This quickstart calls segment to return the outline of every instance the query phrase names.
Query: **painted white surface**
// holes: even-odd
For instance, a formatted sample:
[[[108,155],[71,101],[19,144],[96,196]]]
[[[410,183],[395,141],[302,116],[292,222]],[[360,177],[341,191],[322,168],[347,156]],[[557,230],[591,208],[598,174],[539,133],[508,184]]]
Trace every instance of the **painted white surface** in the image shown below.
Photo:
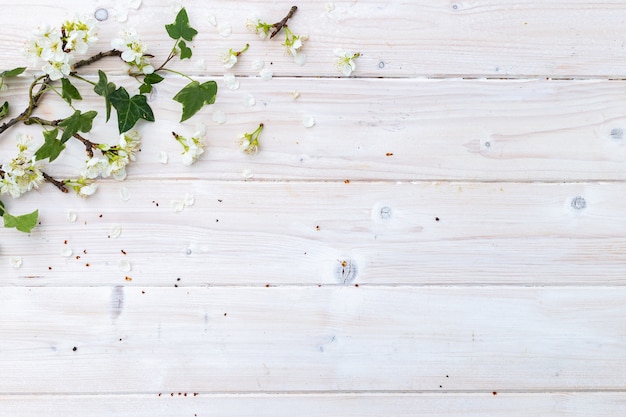
[[[126,182],[104,181],[95,197],[83,201],[47,186],[16,201],[3,199],[14,212],[41,209],[41,224],[29,235],[0,229],[0,415],[241,416],[247,415],[550,416],[621,416],[625,407],[626,220],[625,175],[626,83],[608,78],[621,78],[626,58],[622,45],[623,2],[390,2],[337,0],[329,13],[326,0],[301,3],[291,28],[309,35],[306,66],[297,66],[284,55],[279,41],[261,42],[245,30],[245,18],[254,13],[279,21],[292,2],[185,2],[199,33],[192,60],[176,67],[202,80],[215,79],[221,84],[216,104],[181,126],[178,104],[169,100],[184,82],[169,78],[152,103],[158,123],[142,125],[143,149]],[[2,62],[23,63],[19,48],[33,26],[104,7],[121,9],[123,5],[92,1],[14,5],[0,17]],[[174,18],[169,2],[145,3],[127,19],[150,44],[150,52],[163,57],[170,48],[161,26]],[[192,133],[198,121],[208,125],[208,149],[196,166],[181,166],[170,132]],[[241,87],[231,92],[223,82],[217,53],[249,42],[251,47],[235,68]],[[338,78],[331,50],[338,46],[362,51],[354,78]],[[236,137],[261,122],[266,126],[258,156],[239,152]],[[85,156],[80,146],[72,145],[50,171],[60,177],[73,174]],[[30,81],[27,74],[2,95],[17,109],[25,105],[17,91]],[[101,25],[100,50],[121,26],[113,17]],[[115,126],[95,123],[94,141],[115,140]],[[260,57],[276,76],[267,82],[257,78],[252,62]],[[64,117],[51,96],[38,111],[47,118]],[[209,22],[209,15],[232,26],[232,36],[223,38]],[[114,59],[102,64],[118,74],[112,80],[132,86]],[[176,213],[170,204],[192,195],[195,203]],[[11,135],[2,136],[0,155],[12,150]],[[99,98],[84,96],[83,110],[100,103]],[[14,256],[23,258],[20,269],[9,266]],[[170,156],[165,166],[158,158],[162,150]],[[313,128],[302,126],[307,117],[316,119]],[[68,222],[68,212],[76,212],[76,222]]]

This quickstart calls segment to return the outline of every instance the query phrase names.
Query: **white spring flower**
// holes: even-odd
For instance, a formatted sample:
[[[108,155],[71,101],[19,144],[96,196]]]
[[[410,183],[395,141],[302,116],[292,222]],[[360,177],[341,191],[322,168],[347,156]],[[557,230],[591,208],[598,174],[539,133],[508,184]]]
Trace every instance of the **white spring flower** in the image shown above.
[[[0,194],[8,194],[16,198],[27,192],[38,188],[45,180],[41,169],[43,165],[43,161],[35,161],[34,153],[30,148],[30,136],[26,135],[18,135],[18,155],[6,164],[0,166]]]
[[[260,134],[264,127],[262,122],[255,131],[251,133],[245,133],[239,136],[240,150],[245,153],[250,154],[257,154],[260,145],[259,140]]]
[[[90,19],[83,20],[75,18],[75,19],[66,21],[63,25],[66,35],[66,50],[68,49],[74,51],[79,54],[85,54],[87,51],[89,46],[95,44],[98,39],[96,31],[95,21]]]
[[[136,161],[136,154],[139,150],[140,142],[140,134],[135,130],[131,130],[120,135],[119,142],[117,145],[111,146],[107,144],[99,144],[95,147],[102,153],[103,157],[92,157],[87,160],[86,166],[82,176],[88,179],[94,179],[98,177],[106,178],[112,176],[117,180],[122,180],[126,178],[126,166],[132,161]]]
[[[246,25],[247,29],[257,34],[261,40],[265,40],[270,38],[273,29],[273,25],[266,23],[255,17],[253,18],[247,18]]]
[[[42,67],[42,69],[45,73],[49,75],[51,80],[54,81],[68,76],[71,71],[71,67],[69,63],[69,54],[64,54],[61,60],[51,60]]]
[[[97,41],[96,27],[94,21],[87,19],[83,20],[76,18],[73,20],[69,20],[59,27],[43,26],[38,27],[33,31],[33,35],[26,43],[23,50],[25,54],[34,64],[40,59],[46,62],[42,69],[53,81],[68,76],[75,59],[75,54],[85,54],[90,46]]]
[[[306,62],[306,55],[302,51],[304,46],[304,42],[309,38],[305,35],[296,35],[286,26],[284,27],[285,35],[285,41],[283,44],[285,47],[288,54],[294,58],[294,62],[300,65],[304,65]]]
[[[111,47],[122,52],[121,57],[124,61],[138,65],[141,63],[141,60],[147,49],[147,45],[139,40],[138,34],[135,29],[129,28],[119,33],[120,38],[116,38],[111,41]]]
[[[225,69],[229,69],[233,67],[238,61],[238,57],[242,54],[249,48],[249,44],[246,44],[244,48],[240,51],[234,51],[233,49],[229,49],[229,51],[220,55],[220,61],[224,66]]]
[[[119,37],[112,40],[111,43],[112,48],[121,52],[121,58],[131,66],[136,67],[146,75],[154,72],[154,67],[150,64],[147,54],[146,56],[147,44],[141,41],[135,29],[129,28],[119,33]]]
[[[345,76],[350,76],[352,72],[356,69],[356,64],[354,61],[362,55],[357,52],[355,53],[351,51],[346,51],[340,48],[336,48],[332,51],[338,58],[335,65],[340,72]]]
[[[198,160],[198,159],[204,152],[205,145],[201,138],[200,138],[198,134],[195,135],[189,139],[173,132],[172,133],[175,139],[180,143],[183,148],[183,152],[181,154],[181,160],[183,164],[187,166],[191,165]]]

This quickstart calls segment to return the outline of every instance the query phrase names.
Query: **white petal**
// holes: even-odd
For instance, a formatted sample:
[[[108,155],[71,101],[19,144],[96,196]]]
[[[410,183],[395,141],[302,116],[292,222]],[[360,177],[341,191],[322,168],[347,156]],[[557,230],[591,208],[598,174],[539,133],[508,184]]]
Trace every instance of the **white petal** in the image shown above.
[[[239,87],[239,82],[235,75],[231,73],[225,73],[223,77],[225,82],[230,90],[237,90]]]
[[[341,48],[334,48],[333,51],[334,55],[338,57],[342,57],[342,58],[346,56],[346,51]]]
[[[213,26],[215,26],[217,25],[217,21],[215,16],[213,15],[208,15],[207,18],[208,22]]]
[[[119,261],[118,266],[119,270],[123,272],[127,272],[131,271],[132,268],[130,262],[124,259]]]
[[[259,74],[261,78],[261,79],[266,81],[271,79],[273,75],[273,72],[268,68],[263,68],[260,72]]]
[[[242,177],[246,179],[250,179],[253,178],[254,174],[253,173],[250,169],[244,169],[242,173]]]
[[[184,202],[185,206],[192,206],[195,202],[195,198],[193,194],[188,193],[185,195]]]
[[[70,222],[75,222],[77,219],[77,213],[73,211],[69,211],[67,214],[67,220]]]
[[[222,124],[226,122],[226,116],[224,112],[220,110],[215,110],[212,115],[212,118],[215,123]]]
[[[126,22],[128,19],[128,11],[126,10],[114,10],[113,13],[117,21],[121,23]]]
[[[175,212],[180,212],[184,209],[185,205],[185,202],[181,200],[171,200],[170,204],[172,208]]]
[[[325,8],[328,13],[332,12],[335,8],[335,7],[334,3],[330,2],[328,2],[325,6]]]
[[[252,69],[256,71],[260,71],[265,65],[264,61],[261,59],[257,59],[252,62]]]
[[[298,65],[302,66],[305,65],[306,61],[306,54],[302,53],[296,53],[296,54],[294,57],[294,62]]]
[[[220,25],[218,28],[219,35],[223,37],[229,37],[232,33],[232,29],[231,25],[227,23],[227,24]]]
[[[141,6],[142,0],[129,0],[128,2],[128,6],[136,10]]]
[[[205,71],[207,67],[206,65],[206,61],[204,59],[200,59],[195,62],[195,67],[196,69],[201,71]]]
[[[251,94],[247,94],[245,98],[244,99],[244,104],[248,107],[253,107],[256,103],[254,96]]]
[[[295,100],[299,98],[300,96],[300,92],[296,90],[295,90],[290,93],[293,99]]]
[[[204,123],[200,122],[195,125],[195,132],[193,136],[194,137],[196,138],[205,136],[207,132],[207,127]]]
[[[108,236],[113,239],[117,238],[121,235],[122,229],[119,225],[115,225],[111,230]]]
[[[11,257],[10,258],[10,265],[14,268],[19,268],[21,267],[23,262],[21,257],[17,256],[13,256]]]
[[[72,254],[72,249],[68,247],[64,247],[60,252],[61,256],[66,257],[70,257]]]
[[[122,186],[120,189],[120,197],[122,201],[128,201],[130,198],[130,191],[127,186]]]
[[[315,119],[311,116],[304,116],[302,120],[303,125],[307,128],[310,128],[314,126],[316,122],[315,123]]]

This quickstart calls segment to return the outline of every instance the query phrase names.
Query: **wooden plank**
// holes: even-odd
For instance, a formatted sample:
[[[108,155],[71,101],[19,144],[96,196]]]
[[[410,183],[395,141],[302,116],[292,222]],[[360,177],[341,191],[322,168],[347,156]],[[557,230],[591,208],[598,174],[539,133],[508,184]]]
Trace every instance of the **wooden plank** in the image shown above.
[[[145,180],[105,183],[95,195],[87,200],[46,189],[46,205],[42,207],[42,195],[30,193],[8,208],[17,213],[42,208],[41,223],[29,236],[14,230],[2,230],[5,241],[0,258],[3,273],[0,285],[61,286],[106,285],[165,286],[184,285],[264,285],[427,284],[624,285],[626,256],[626,200],[618,197],[626,194],[626,184],[429,183],[309,182],[216,182],[200,180]],[[177,213],[170,202],[184,200],[187,194],[195,199],[194,204]],[[8,267],[12,256],[21,256],[24,265],[16,269]],[[131,199],[125,202],[120,199],[120,187],[127,187]],[[69,210],[77,213],[77,221],[71,224],[67,219]],[[131,270],[120,269],[120,262],[130,262]],[[118,226],[122,234],[117,238],[110,236]],[[69,248],[73,251],[69,258],[61,255]]]
[[[0,295],[0,351],[0,393],[121,393],[222,392],[345,391],[460,392],[540,391],[623,390],[626,367],[625,288],[518,288],[494,287],[468,288],[354,287],[344,288],[307,287],[273,288],[4,288]]]
[[[618,0],[595,2],[587,0],[566,1],[562,0],[517,2],[511,1],[443,2],[434,3],[426,0],[382,2],[375,0],[347,1],[312,1],[298,4],[299,10],[289,24],[293,31],[310,36],[305,46],[307,65],[297,66],[285,53],[280,40],[263,42],[245,28],[246,19],[255,15],[272,23],[281,19],[294,3],[282,0],[263,4],[252,1],[214,1],[208,9],[203,1],[185,1],[192,23],[200,32],[194,43],[195,58],[174,67],[197,74],[199,59],[206,61],[206,74],[222,74],[224,70],[217,58],[218,54],[231,48],[239,49],[247,43],[251,45],[234,70],[239,75],[257,74],[250,66],[254,59],[263,58],[276,75],[340,76],[334,65],[333,49],[340,46],[362,52],[355,75],[365,77],[399,77],[467,75],[502,77],[550,76],[567,77],[623,77],[626,55],[622,46],[624,2]],[[58,3],[50,0],[11,5],[13,11],[0,17],[0,44],[5,62],[26,63],[19,49],[33,27],[42,22],[52,24],[77,13],[91,15],[99,8],[108,7],[111,18],[100,24],[101,40],[95,50],[109,49],[109,42],[122,26],[113,16],[117,8],[122,13],[128,10],[122,2],[109,5],[95,1]],[[144,2],[139,10],[129,10],[127,26],[135,27],[149,46],[149,51],[163,61],[172,47],[162,26],[173,21],[175,13],[170,2],[161,1],[154,3]],[[218,26],[231,25],[232,36],[221,37],[218,29],[209,23],[208,15],[215,16]],[[330,2],[335,9],[329,13],[326,8]]]
[[[249,79],[242,80],[240,90],[232,91],[221,84],[217,102],[183,125],[179,124],[181,105],[170,99],[186,83],[178,78],[158,85],[157,98],[152,103],[158,122],[138,124],[143,136],[142,152],[129,174],[134,178],[172,178],[241,179],[244,170],[250,170],[257,179],[319,179],[382,180],[452,179],[478,181],[555,181],[626,180],[626,118],[623,113],[626,103],[626,82],[609,81],[389,80],[328,80],[278,79],[267,82]],[[172,130],[184,135],[194,135],[196,123],[208,125],[208,149],[194,168],[183,166],[179,159],[182,148],[171,136]],[[79,105],[82,110],[95,109],[101,112],[89,137],[95,142],[114,143],[117,137],[115,116],[108,125],[104,125],[104,109],[101,97],[87,96]],[[76,141],[48,170],[58,176],[76,176],[85,164],[84,146]],[[237,138],[245,132],[252,132],[261,122],[265,125],[259,154],[251,156],[240,152]],[[67,117],[69,111],[52,96],[43,101],[37,115],[51,119]],[[20,131],[28,131],[41,142],[41,128],[15,127],[1,138],[0,150],[11,156],[15,153],[13,137]],[[12,105],[16,115],[26,104],[18,92],[26,83],[25,78],[20,85],[14,85],[5,97]],[[213,112],[224,112],[227,123],[217,125],[212,119]],[[171,160],[166,167],[158,161],[159,151],[168,152]],[[303,118],[314,117],[316,124],[311,128],[304,127]],[[257,103],[250,108],[245,102],[250,95]],[[294,101],[290,91],[301,91],[301,97]],[[127,81],[133,90],[139,84]],[[113,78],[119,84],[123,78]]]
[[[433,416],[452,417],[499,417],[504,415],[512,417],[524,417],[530,414],[546,417],[585,417],[592,415],[599,417],[612,417],[620,415],[626,405],[624,393],[603,393],[536,393],[530,394],[502,393],[460,394],[456,393],[436,394],[291,394],[221,394],[213,395],[188,393],[160,395],[22,395],[12,396],[0,395],[0,410],[13,417],[44,415],[52,417],[92,416],[147,417],[169,416],[224,417],[247,417],[252,415],[262,417],[273,417],[298,415],[304,417],[340,416],[351,417],[371,417],[385,415],[401,417],[429,417]]]

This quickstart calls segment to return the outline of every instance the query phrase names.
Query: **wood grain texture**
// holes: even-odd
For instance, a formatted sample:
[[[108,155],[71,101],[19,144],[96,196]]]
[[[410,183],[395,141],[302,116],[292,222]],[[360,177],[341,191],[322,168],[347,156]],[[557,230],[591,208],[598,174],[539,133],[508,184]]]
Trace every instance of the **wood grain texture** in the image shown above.
[[[88,200],[60,194],[49,186],[16,200],[2,199],[13,214],[41,208],[41,224],[29,235],[0,229],[0,416],[320,416],[622,416],[625,406],[626,314],[626,137],[623,27],[626,4],[620,1],[344,1],[303,2],[289,26],[298,34],[308,34],[306,66],[295,65],[278,40],[263,42],[245,28],[246,18],[256,15],[271,22],[281,19],[293,3],[219,0],[208,3],[195,0],[184,3],[199,34],[193,45],[194,58],[172,65],[202,81],[214,79],[221,85],[217,102],[181,126],[179,105],[171,99],[186,81],[170,75],[149,99],[159,124],[141,123],[142,149],[125,182],[103,181],[97,194]],[[159,63],[172,49],[162,26],[175,16],[173,3],[145,1],[137,11],[124,1],[38,2],[6,5],[0,20],[1,70],[27,64],[19,49],[33,27],[104,8],[109,12],[94,51],[110,49],[110,39],[125,25],[136,28]],[[179,149],[170,132],[191,135],[200,121],[208,126],[207,151],[194,167],[179,164]],[[68,142],[69,148],[48,170],[59,179],[76,175],[86,157],[79,143]],[[138,85],[118,59],[107,59],[83,72],[93,80],[99,67],[110,71],[110,79],[134,92]],[[241,83],[238,90],[227,89],[218,53],[251,45],[232,71]],[[339,46],[363,53],[351,78],[339,77],[332,50]],[[1,93],[16,115],[26,103],[19,93],[37,71],[33,67]],[[266,125],[258,155],[241,154],[236,137],[262,123]],[[41,140],[39,128],[15,128],[0,140],[0,164],[15,152],[13,138],[22,130]],[[37,115],[54,119],[68,116],[69,109],[53,97],[45,97]],[[107,126],[98,118],[90,139],[108,144],[117,140],[115,121]],[[87,92],[77,108],[104,112],[101,99]],[[261,58],[275,77],[263,82],[251,64]],[[194,203],[175,213],[172,204],[188,198]],[[170,154],[167,166],[157,161],[160,150]],[[224,125],[212,121],[219,111],[227,116]],[[20,268],[10,267],[13,256],[22,259]],[[317,123],[310,129],[302,124],[309,116]],[[77,222],[67,221],[69,211],[77,213]],[[232,35],[218,33],[228,24]],[[128,11],[127,23],[116,21]]]
[[[620,415],[626,405],[623,393],[506,393],[498,392],[495,396],[491,393],[469,394],[458,393],[432,394],[327,394],[228,394],[182,393],[168,393],[141,395],[42,395],[25,397],[18,395],[0,395],[0,409],[13,417],[25,417],[44,414],[51,417],[81,417],[87,414],[96,417],[107,417],[113,415],[121,417],[157,417],[174,415],[204,417],[247,417],[251,415],[262,417],[294,416],[313,417],[335,416],[356,417],[394,416],[403,417],[499,417],[503,415],[514,417],[524,417],[530,414],[546,417],[586,417],[590,414],[599,417],[612,417]]]
[[[257,179],[352,180],[406,180],[537,181],[609,181],[626,179],[626,115],[626,82],[607,81],[395,80],[308,80],[295,78],[265,81],[242,78],[240,90],[231,91],[220,81],[217,103],[180,126],[180,104],[170,99],[187,83],[175,77],[156,86],[158,93],[152,103],[157,123],[138,123],[143,136],[142,152],[130,170],[132,178],[188,178],[240,180],[245,169],[251,170]],[[199,163],[191,168],[181,165],[178,154],[183,150],[171,135],[172,131],[191,136],[199,122],[209,127],[206,137],[208,148]],[[105,125],[103,98],[86,95],[83,102],[77,104],[82,110],[97,109],[100,113],[89,137],[95,142],[113,143],[117,142],[116,119]],[[84,147],[77,140],[47,171],[64,178],[77,175],[85,161]],[[253,130],[262,122],[266,126],[261,137],[261,151],[253,157],[240,152],[237,137]],[[48,119],[67,117],[63,104],[50,94],[42,103],[36,114]],[[31,132],[36,141],[44,142],[39,128],[15,127],[4,136],[0,148],[9,155],[15,154],[14,141],[9,139],[20,131]],[[26,78],[14,85],[6,96],[16,115],[26,105],[17,94],[26,83]],[[170,154],[170,163],[165,167],[157,158],[161,150]],[[219,125],[212,120],[214,112],[223,112],[227,122]],[[311,128],[304,128],[303,118],[314,117],[316,124]],[[129,89],[137,89],[138,83],[125,81]],[[297,90],[302,95],[295,101],[290,93]],[[245,105],[248,98],[254,99],[255,106]],[[118,84],[124,79],[112,78]]]
[[[626,329],[622,324],[626,308],[626,289],[620,288],[480,288],[351,287],[343,288],[67,288],[5,288],[0,295],[1,325],[0,393],[83,393],[182,392],[375,391],[430,392],[451,391],[512,391],[623,390],[626,367]]]
[[[106,182],[94,197],[85,200],[46,189],[48,204],[40,217],[42,224],[29,235],[12,230],[2,231],[12,244],[3,244],[0,264],[6,269],[1,285],[56,286],[111,285],[161,286],[188,285],[225,285],[410,284],[516,284],[527,285],[624,284],[624,265],[626,258],[624,183],[588,184],[450,183],[294,182],[215,182],[199,180],[128,180],[124,183]],[[19,207],[26,213],[41,204],[41,197],[32,193],[22,198]],[[188,193],[196,203],[176,213],[170,203],[183,200]],[[10,256],[24,257],[21,269],[8,268]],[[120,187],[127,187],[131,197],[126,203],[120,199]],[[128,272],[118,269],[121,261],[131,262],[132,270]],[[70,209],[77,213],[77,223],[66,220]],[[123,231],[119,238],[109,237],[117,225]],[[69,247],[73,252],[69,258],[60,254]]]
[[[231,48],[238,50],[249,42],[251,46],[234,72],[245,75],[255,74],[250,63],[257,58],[264,59],[276,75],[325,76],[335,77],[341,75],[334,67],[333,48],[340,47],[361,51],[356,77],[478,76],[505,77],[623,77],[626,57],[623,45],[623,15],[626,5],[618,0],[595,2],[586,0],[515,1],[450,1],[434,2],[426,0],[382,2],[373,0],[333,1],[334,10],[328,13],[326,0],[310,1],[298,4],[299,9],[290,24],[293,31],[310,36],[305,48],[307,64],[300,67],[284,54],[280,39],[265,43],[245,28],[246,19],[255,15],[271,23],[281,19],[295,2],[282,0],[270,2],[214,0],[207,8],[206,3],[197,0],[184,2],[193,24],[200,32],[194,43],[195,58],[176,67],[193,73],[222,74],[224,70],[217,58],[218,54]],[[99,8],[108,8],[111,18],[100,24],[101,41],[97,47],[109,48],[109,41],[121,28],[114,15],[128,11],[127,25],[135,27],[150,47],[150,52],[163,60],[172,48],[162,26],[173,21],[175,11],[169,2],[145,2],[139,10],[128,10],[122,1],[113,4],[91,0],[75,6],[70,1],[60,4],[51,0],[40,0],[33,3],[11,5],[11,12],[0,17],[0,42],[6,62],[26,62],[18,50],[31,28],[42,22],[60,21],[76,13],[91,15]],[[224,37],[209,22],[208,15],[215,16],[218,26],[231,25],[232,36]],[[203,59],[207,69],[198,70],[197,61]],[[14,16],[28,16],[27,22]]]

